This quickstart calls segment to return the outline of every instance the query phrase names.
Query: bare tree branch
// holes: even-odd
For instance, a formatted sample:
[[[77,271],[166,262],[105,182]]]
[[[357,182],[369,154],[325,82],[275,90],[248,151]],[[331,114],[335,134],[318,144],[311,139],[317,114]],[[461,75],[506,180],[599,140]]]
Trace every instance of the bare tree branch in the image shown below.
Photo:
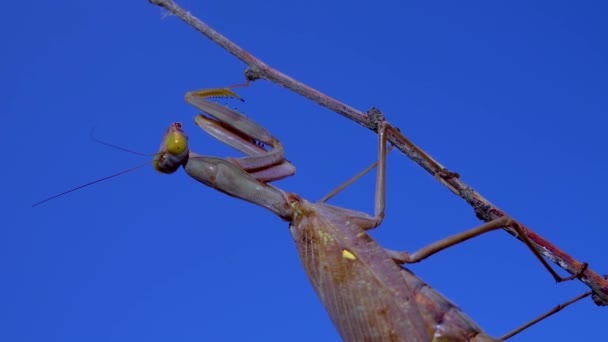
[[[149,2],[167,10],[184,21],[243,62],[247,64],[246,79],[251,81],[261,78],[276,83],[360,124],[375,132],[377,128],[375,122],[366,114],[324,94],[272,68],[243,49],[195,17],[171,0],[149,0]],[[486,222],[508,215],[483,197],[471,187],[462,182],[457,174],[450,172],[421,149],[400,133],[392,133],[388,140],[412,160],[472,206],[478,218]],[[593,291],[593,301],[598,305],[604,306],[608,304],[608,281],[588,268],[584,268],[586,264],[575,259],[522,224],[519,224],[535,248],[544,256],[572,275],[576,275],[583,269],[585,270],[577,277]],[[521,237],[511,228],[505,228],[505,230],[522,241]]]

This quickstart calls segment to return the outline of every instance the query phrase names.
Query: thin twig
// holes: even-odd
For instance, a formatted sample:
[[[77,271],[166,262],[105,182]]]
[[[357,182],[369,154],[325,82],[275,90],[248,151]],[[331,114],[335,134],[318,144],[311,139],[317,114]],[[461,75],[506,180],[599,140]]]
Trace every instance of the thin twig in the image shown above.
[[[378,128],[375,124],[366,114],[320,92],[270,67],[195,17],[171,0],[148,0],[153,4],[164,8],[187,23],[243,62],[247,64],[249,68],[246,73],[247,80],[262,78],[282,86],[309,99],[374,131]],[[472,206],[477,216],[482,220],[487,222],[508,215],[459,179],[458,175],[448,172],[446,168],[441,165],[399,132],[393,132],[387,139],[411,159]],[[519,224],[536,249],[543,255],[571,274],[577,274],[582,268],[584,263],[578,261],[523,225]],[[578,277],[581,281],[590,287],[594,293],[593,300],[598,305],[608,305],[608,281],[603,278],[588,268]],[[504,228],[510,234],[522,240],[511,228]]]

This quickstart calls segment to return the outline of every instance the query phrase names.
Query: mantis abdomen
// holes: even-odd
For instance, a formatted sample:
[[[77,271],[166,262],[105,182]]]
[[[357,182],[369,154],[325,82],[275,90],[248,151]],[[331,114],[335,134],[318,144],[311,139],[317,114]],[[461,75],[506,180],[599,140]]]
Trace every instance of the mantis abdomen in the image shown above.
[[[476,324],[457,307],[408,270],[398,265],[380,245],[355,222],[366,219],[366,214],[349,211],[334,215],[343,208],[301,201],[294,207],[295,214],[290,230],[295,241],[302,263],[310,281],[344,341],[500,341],[486,335]]]

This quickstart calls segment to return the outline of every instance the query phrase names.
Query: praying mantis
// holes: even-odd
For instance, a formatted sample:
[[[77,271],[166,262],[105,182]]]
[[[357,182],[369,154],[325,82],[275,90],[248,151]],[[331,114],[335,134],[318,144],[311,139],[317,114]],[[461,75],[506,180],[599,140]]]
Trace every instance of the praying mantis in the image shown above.
[[[394,128],[386,122],[379,112],[369,111],[370,120],[378,126],[378,161],[316,203],[312,203],[295,194],[279,189],[267,183],[289,177],[295,173],[295,167],[284,158],[284,151],[280,141],[259,125],[239,112],[206,99],[213,97],[240,97],[227,88],[194,91],[186,94],[186,101],[211,116],[197,115],[194,122],[208,134],[246,154],[243,158],[219,158],[199,155],[189,149],[187,136],[178,122],[172,123],[167,129],[152,163],[157,171],[170,175],[182,166],[189,176],[202,183],[221,192],[266,208],[290,224],[289,228],[310,281],[342,338],[347,341],[501,341],[489,336],[455,305],[401,265],[417,262],[452,245],[488,231],[507,226],[517,229],[517,224],[506,216],[430,245],[414,253],[398,252],[384,249],[366,232],[381,225],[384,216],[386,181],[387,134]],[[374,217],[362,212],[330,205],[324,202],[377,165]],[[507,338],[589,294],[588,293],[556,308],[502,338]],[[83,185],[38,202],[34,206],[84,187],[126,173],[149,163]],[[118,146],[101,142],[112,147]]]
[[[210,101],[205,98],[218,96],[239,97],[228,89],[212,89],[189,92],[186,96],[186,101],[211,116],[197,115],[194,122],[207,133],[247,155],[241,158],[219,158],[200,155],[188,149],[187,137],[180,123],[173,123],[167,129],[153,162],[156,170],[168,174],[176,172],[181,165],[189,176],[207,186],[229,195],[266,208],[282,219],[289,222],[289,229],[296,244],[301,261],[312,285],[343,340],[350,341],[500,341],[489,336],[456,306],[401,265],[419,261],[449,246],[484,232],[506,226],[517,226],[510,218],[506,217],[486,223],[472,230],[422,249],[412,254],[384,249],[366,231],[380,226],[384,216],[386,183],[386,142],[388,132],[395,129],[379,115],[370,115],[370,119],[376,121],[378,134],[378,153],[374,217],[362,212],[330,205],[324,202],[333,194],[314,204],[293,193],[281,190],[267,183],[294,175],[295,167],[284,158],[284,151],[280,141],[263,128],[237,111]],[[272,147],[267,151],[261,144]]]

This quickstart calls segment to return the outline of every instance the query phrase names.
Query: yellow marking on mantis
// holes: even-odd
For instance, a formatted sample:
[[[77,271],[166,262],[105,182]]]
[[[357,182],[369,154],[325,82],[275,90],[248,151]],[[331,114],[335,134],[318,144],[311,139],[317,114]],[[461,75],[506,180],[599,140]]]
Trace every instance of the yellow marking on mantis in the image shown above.
[[[345,259],[351,260],[355,260],[357,259],[355,255],[351,252],[345,249],[342,252],[342,257]]]
[[[242,98],[228,88],[212,88],[208,89],[204,89],[192,91],[186,93],[185,98],[187,99],[191,97],[196,96],[202,98],[226,97],[235,98],[243,101]]]
[[[357,234],[356,233],[356,237],[360,238],[361,237],[366,235],[367,233],[364,231],[361,232]]]

